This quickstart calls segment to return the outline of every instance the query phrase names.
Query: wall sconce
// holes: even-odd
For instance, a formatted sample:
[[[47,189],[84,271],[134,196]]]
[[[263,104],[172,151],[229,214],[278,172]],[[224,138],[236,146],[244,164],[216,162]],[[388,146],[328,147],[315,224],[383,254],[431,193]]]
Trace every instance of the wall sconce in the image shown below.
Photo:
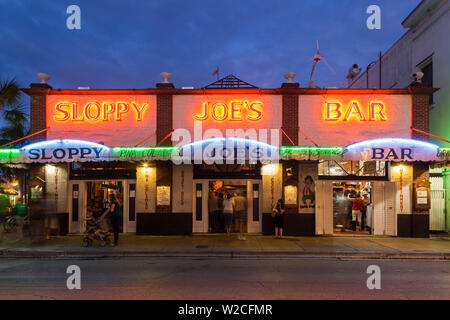
[[[261,168],[261,175],[275,175],[278,171],[278,164],[270,164],[272,163],[264,165]]]
[[[53,165],[47,164],[45,167],[47,173],[52,174],[54,174],[56,170],[55,166]]]

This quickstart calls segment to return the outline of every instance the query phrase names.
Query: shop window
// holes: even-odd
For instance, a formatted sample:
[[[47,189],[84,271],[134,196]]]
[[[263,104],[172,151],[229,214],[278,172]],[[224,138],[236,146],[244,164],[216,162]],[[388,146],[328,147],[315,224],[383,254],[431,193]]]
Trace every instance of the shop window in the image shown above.
[[[372,177],[376,180],[387,180],[387,168],[388,162],[376,161],[330,161],[326,160],[319,162],[319,179],[334,178],[338,178],[347,179],[350,177],[363,179],[365,177]]]

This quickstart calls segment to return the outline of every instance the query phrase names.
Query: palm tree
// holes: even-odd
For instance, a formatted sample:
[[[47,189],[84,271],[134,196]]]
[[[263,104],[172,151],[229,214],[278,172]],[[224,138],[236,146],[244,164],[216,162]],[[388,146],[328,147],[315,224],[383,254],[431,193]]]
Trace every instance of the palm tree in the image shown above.
[[[21,94],[20,87],[17,81],[13,78],[14,79],[6,80],[1,80],[0,78],[0,111],[4,106],[11,105],[16,105],[19,101]]]
[[[23,106],[21,105],[9,105],[0,112],[2,119],[4,123],[4,127],[0,128],[0,146],[16,140],[21,138],[27,135],[28,129],[28,117]],[[26,143],[25,139],[20,141],[9,146],[10,147],[16,147],[24,145]]]
[[[10,80],[0,80],[0,133],[0,146],[21,138],[27,135],[29,129],[28,120],[28,116],[23,106],[19,104],[21,96],[20,86],[14,78]],[[26,171],[19,168],[6,165],[0,165],[0,179],[2,180],[11,181],[15,179],[19,180],[20,186],[24,189],[21,189],[25,192],[24,184],[26,179]],[[25,139],[10,145],[7,147],[20,147],[27,143]]]

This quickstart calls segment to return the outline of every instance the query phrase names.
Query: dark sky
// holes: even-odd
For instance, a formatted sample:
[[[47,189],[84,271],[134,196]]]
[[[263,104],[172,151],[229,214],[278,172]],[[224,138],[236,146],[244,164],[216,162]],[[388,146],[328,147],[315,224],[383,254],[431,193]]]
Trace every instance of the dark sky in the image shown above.
[[[250,83],[265,88],[280,87],[285,71],[295,71],[302,87],[307,85],[317,38],[320,44],[321,53],[337,73],[332,73],[322,61],[318,66],[315,79],[318,86],[339,86],[344,83],[348,69],[354,62],[364,67],[377,58],[378,52],[387,50],[406,30],[401,26],[401,22],[420,1],[416,0],[302,0],[187,0],[106,1],[94,0],[84,1],[0,0],[0,78],[16,77],[22,86],[27,86],[32,82],[38,82],[36,73],[45,72],[51,75],[50,85],[56,88],[75,88],[79,86],[89,86],[93,88],[144,88],[153,87],[160,81],[159,73],[165,71],[172,72],[175,86],[190,86],[201,87],[215,80],[212,74],[219,65],[221,77],[231,73]],[[81,7],[81,30],[67,30],[66,25],[66,7],[75,3]],[[368,30],[366,26],[366,7],[374,3],[381,7],[381,30]]]

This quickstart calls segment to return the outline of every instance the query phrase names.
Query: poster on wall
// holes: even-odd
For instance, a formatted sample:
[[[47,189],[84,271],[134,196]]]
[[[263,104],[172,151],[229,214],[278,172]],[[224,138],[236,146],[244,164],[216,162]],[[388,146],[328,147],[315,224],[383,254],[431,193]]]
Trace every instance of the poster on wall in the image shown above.
[[[284,191],[285,205],[293,205],[293,206],[297,205],[297,187],[292,185],[289,185],[284,187]]]
[[[315,202],[316,198],[315,189],[315,185],[318,178],[318,167],[317,163],[300,163],[299,166],[299,213],[315,213]]]
[[[157,186],[157,206],[170,206],[170,186]]]

